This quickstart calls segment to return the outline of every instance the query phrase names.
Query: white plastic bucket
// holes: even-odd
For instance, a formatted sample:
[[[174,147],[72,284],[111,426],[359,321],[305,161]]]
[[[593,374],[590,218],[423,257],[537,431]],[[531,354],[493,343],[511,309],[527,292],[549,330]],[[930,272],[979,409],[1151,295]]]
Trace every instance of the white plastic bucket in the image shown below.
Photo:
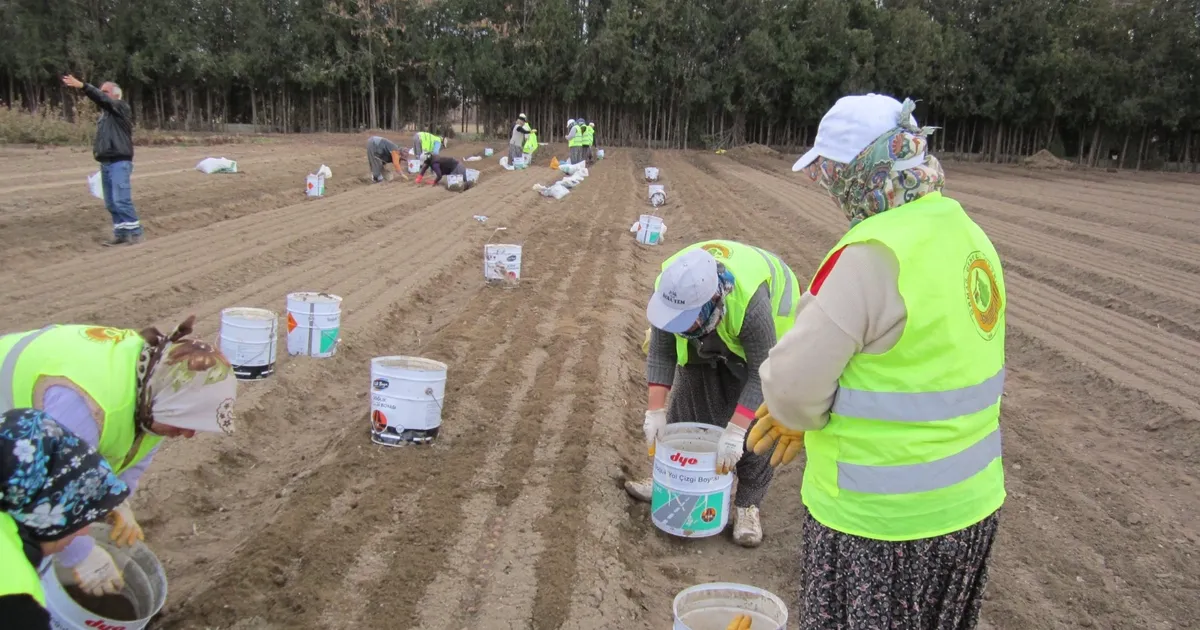
[[[89,610],[71,597],[59,580],[51,558],[44,561],[39,571],[47,609],[51,618],[51,627],[57,630],[139,630],[146,627],[150,621],[161,609],[167,599],[167,582],[163,567],[153,552],[140,541],[131,547],[117,547],[109,542],[110,526],[104,523],[93,523],[90,528],[90,533],[98,545],[110,553],[124,577],[125,586],[120,595],[132,605],[134,619],[114,619]]]
[[[644,214],[640,216],[637,234],[637,241],[642,244],[651,245],[655,245],[659,243],[661,239],[663,231],[663,220],[658,216]]]
[[[466,181],[469,182],[474,183],[478,181],[480,174],[480,170],[470,169],[465,169]]]
[[[484,244],[484,271],[485,279],[489,281],[501,281],[514,282],[519,281],[521,264],[522,246],[513,244]]]
[[[324,195],[324,182],[325,178],[323,175],[315,174],[309,174],[306,178],[306,195],[312,197],[319,197]]]
[[[604,149],[597,149],[596,151],[596,155],[597,159],[604,159],[605,152]]]
[[[414,174],[419,172],[421,168],[421,160],[415,159],[408,159],[407,162],[407,169],[410,174]]]
[[[448,175],[445,179],[445,184],[448,189],[461,191],[463,188],[464,180],[464,176],[460,175]]]
[[[266,309],[234,307],[221,310],[220,347],[221,351],[230,362],[236,377],[243,380],[252,380],[265,378],[273,374],[276,362],[277,314]]]
[[[341,307],[342,298],[331,294],[311,292],[300,292],[287,295],[287,347],[289,355],[303,355],[319,358],[333,356],[339,339]]]
[[[494,154],[494,150],[491,148],[485,148],[484,151],[484,157],[490,157]]]
[[[659,169],[655,167],[645,167],[645,179],[648,181],[657,181],[659,174]]]
[[[664,185],[653,184],[648,186],[648,198],[652,206],[659,207],[666,203],[666,194]]]
[[[731,583],[708,583],[690,587],[680,592],[675,598],[673,604],[674,623],[673,630],[725,630],[737,615],[750,615],[752,630],[785,630],[788,618],[787,606],[780,598],[766,590],[747,585]]]
[[[656,444],[653,466],[653,488],[651,504],[652,521],[657,528],[672,535],[688,538],[701,538],[720,534],[728,524],[733,474],[718,475],[715,470],[717,448],[722,428],[698,423],[676,423],[665,426]]]
[[[525,156],[514,157],[512,164],[515,169],[522,169],[526,168],[527,160]]]
[[[409,443],[430,443],[438,436],[442,420],[441,416],[448,367],[443,363],[425,358],[405,356],[387,356],[371,359],[371,438],[374,443],[389,446],[397,446]]]

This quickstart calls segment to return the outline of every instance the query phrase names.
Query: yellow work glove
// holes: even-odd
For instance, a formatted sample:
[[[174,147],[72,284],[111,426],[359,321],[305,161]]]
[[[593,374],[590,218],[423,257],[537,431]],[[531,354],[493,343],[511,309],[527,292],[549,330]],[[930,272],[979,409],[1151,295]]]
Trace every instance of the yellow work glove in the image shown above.
[[[750,431],[746,440],[747,449],[752,451],[757,455],[763,455],[774,446],[775,450],[771,457],[770,464],[773,467],[791,462],[803,447],[804,432],[792,430],[782,426],[771,416],[765,403],[760,406],[756,412],[757,421]]]
[[[131,547],[135,542],[144,541],[144,534],[142,529],[135,519],[132,509],[126,501],[109,513],[107,520],[112,526],[110,540],[120,547]]]
[[[751,630],[752,618],[748,615],[740,614],[733,619],[726,628],[726,630]]]

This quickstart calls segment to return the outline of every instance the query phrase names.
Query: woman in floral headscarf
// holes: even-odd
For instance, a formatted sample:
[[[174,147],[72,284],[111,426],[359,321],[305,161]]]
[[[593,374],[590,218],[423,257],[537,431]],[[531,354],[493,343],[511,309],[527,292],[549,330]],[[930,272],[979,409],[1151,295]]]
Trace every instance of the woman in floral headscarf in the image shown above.
[[[125,500],[130,491],[98,453],[75,435],[63,429],[46,414],[32,409],[13,409],[0,415],[0,616],[6,628],[50,628],[37,568],[44,556],[61,550],[76,537],[85,534],[89,524],[102,519]]]
[[[152,327],[141,331],[82,325],[54,325],[39,330],[0,336],[0,408],[29,407],[43,410],[98,451],[133,492],[163,438],[194,436],[197,431],[231,434],[236,383],[231,366],[219,350],[204,341],[188,338],[195,318],[190,317],[167,336]],[[110,555],[87,536],[81,536],[56,557],[59,565],[73,570],[66,582],[77,582],[86,590],[101,589],[108,594],[120,588],[120,577]],[[112,540],[119,545],[130,545],[144,537],[127,502],[111,513]]]
[[[792,459],[803,445],[807,458],[801,495],[807,510],[803,526],[801,629],[808,630],[956,630],[973,628],[978,620],[1000,508],[1005,498],[998,411],[1004,384],[1005,290],[999,258],[989,239],[956,202],[942,195],[943,171],[936,158],[926,153],[929,128],[920,128],[912,116],[914,103],[873,94],[841,98],[822,120],[814,148],[794,165],[827,190],[851,226],[814,275],[793,329],[773,348],[760,370],[765,401],[747,438],[747,448],[762,454],[774,447],[773,466]]]

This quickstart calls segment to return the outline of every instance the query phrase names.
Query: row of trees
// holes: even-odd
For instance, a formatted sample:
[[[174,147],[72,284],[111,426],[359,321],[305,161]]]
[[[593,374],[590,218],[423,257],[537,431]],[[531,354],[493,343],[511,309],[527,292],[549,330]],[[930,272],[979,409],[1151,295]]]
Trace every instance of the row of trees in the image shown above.
[[[1200,0],[743,0],[733,4],[708,0],[34,0],[6,0],[0,9],[0,93],[31,108],[60,103],[70,115],[71,101],[55,80],[67,70],[92,81],[110,77],[123,85],[142,126],[199,129],[226,123],[251,123],[285,131],[457,126],[476,118],[490,131],[501,132],[519,111],[527,112],[545,137],[557,132],[568,117],[582,114],[596,120],[601,141],[666,147],[725,146],[753,141],[794,150],[809,143],[822,113],[841,94],[872,91],[922,99],[919,119],[942,127],[937,149],[1003,161],[1044,148],[1095,165],[1118,153],[1126,166],[1158,165],[1191,168],[1200,158]]]

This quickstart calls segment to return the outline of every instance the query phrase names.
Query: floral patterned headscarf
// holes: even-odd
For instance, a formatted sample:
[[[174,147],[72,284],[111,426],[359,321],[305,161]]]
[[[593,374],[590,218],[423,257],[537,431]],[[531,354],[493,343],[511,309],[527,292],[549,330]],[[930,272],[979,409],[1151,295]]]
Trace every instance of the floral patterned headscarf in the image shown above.
[[[929,135],[934,131],[934,127],[920,127],[914,124],[912,116],[916,104],[910,99],[905,99],[897,119],[897,128],[882,135],[847,164],[821,157],[804,169],[806,174],[830,193],[846,215],[852,227],[866,218],[900,206],[932,192],[940,191],[944,184],[944,175],[940,162],[927,152]]]
[[[63,538],[104,517],[124,501],[130,493],[128,486],[116,476],[107,462],[88,444],[56,423],[49,415],[34,409],[14,409],[4,412],[0,420],[0,509],[9,514],[36,542],[49,542]]]
[[[179,325],[170,335],[163,335],[154,327],[139,332],[147,342],[138,364],[139,399],[136,416],[139,429],[148,431],[153,421],[187,430],[233,433],[233,409],[236,396],[236,379],[229,361],[220,350],[203,341],[188,338],[195,319],[193,315]]]
[[[695,331],[680,333],[681,336],[690,339],[699,339],[715,331],[726,312],[726,296],[734,289],[735,279],[722,262],[717,261],[718,285],[718,294],[709,302],[703,306],[697,319],[699,326]]]

